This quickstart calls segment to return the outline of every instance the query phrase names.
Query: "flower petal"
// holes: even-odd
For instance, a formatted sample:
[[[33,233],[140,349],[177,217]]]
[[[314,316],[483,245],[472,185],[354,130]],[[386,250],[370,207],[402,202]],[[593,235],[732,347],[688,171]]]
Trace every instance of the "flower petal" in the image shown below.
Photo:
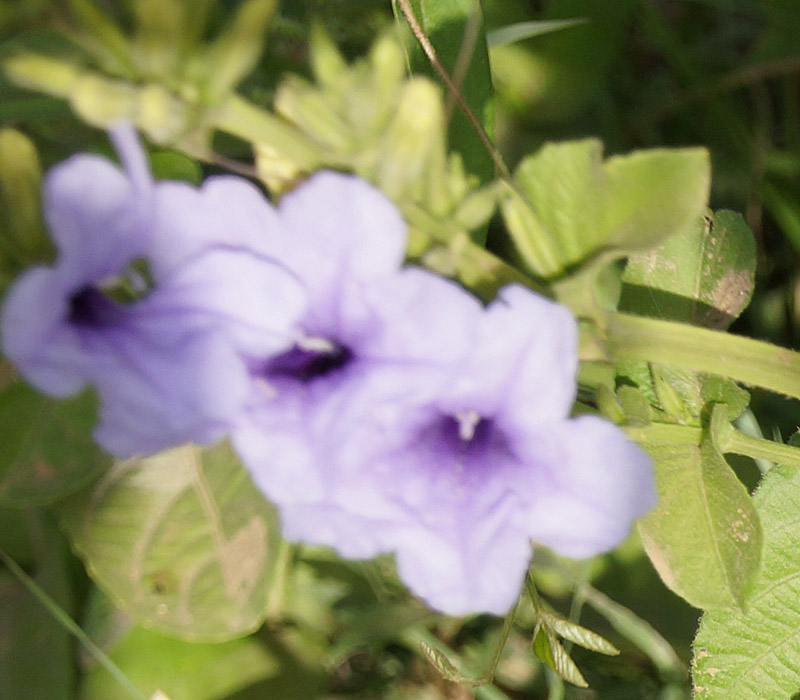
[[[211,248],[188,260],[161,282],[162,297],[170,299],[170,305],[200,322],[204,318],[220,332],[230,338],[236,348],[245,356],[255,358],[286,349],[293,343],[297,335],[296,325],[307,304],[305,291],[297,280],[281,266],[243,249]]]
[[[281,199],[278,211],[286,230],[276,250],[276,255],[300,277],[309,290],[312,301],[312,324],[325,325],[325,316],[336,315],[336,291],[343,280],[359,285],[376,281],[399,269],[404,257],[406,241],[406,227],[396,207],[379,191],[361,179],[335,172],[319,172]]]
[[[482,612],[504,616],[519,598],[531,556],[531,543],[522,530],[504,520],[493,530],[488,522],[475,522],[469,538],[459,543],[436,532],[418,530],[407,533],[395,545],[399,576],[413,592],[434,608],[449,615],[463,615]]]
[[[616,426],[595,416],[582,416],[572,420],[555,423],[532,436],[530,447],[532,458],[539,461],[547,473],[546,482],[538,489],[527,517],[529,533],[533,539],[552,548],[562,555],[577,558],[585,558],[605,552],[620,544],[627,536],[634,521],[649,511],[656,503],[652,460]]]
[[[152,259],[154,275],[159,279],[166,277],[172,270],[210,247],[218,247],[247,250],[262,256],[270,256],[282,226],[273,207],[257,187],[243,178],[232,176],[209,177],[199,189],[182,182],[160,182],[156,188],[157,216],[153,238]]]
[[[80,347],[79,339],[67,323],[68,299],[63,279],[58,272],[48,268],[36,267],[23,274],[14,284],[6,295],[0,317],[0,334],[3,354],[13,361],[25,378],[40,390],[51,395],[63,397],[76,393],[86,381],[86,359]]]
[[[138,182],[142,177],[137,168],[136,184],[121,170],[103,158],[81,154],[73,157],[51,169],[44,181],[44,213],[53,238],[59,250],[58,266],[67,282],[75,289],[83,284],[99,282],[105,278],[119,274],[134,260],[145,255],[150,241],[152,217],[152,202],[146,191],[142,192]],[[135,154],[133,144],[126,143],[126,158],[135,161],[141,154]],[[122,143],[126,139],[116,139]]]
[[[479,336],[472,351],[468,366],[461,370],[448,396],[454,407],[467,406],[487,417],[502,412],[505,421],[513,421],[529,426],[567,417],[575,400],[577,367],[577,323],[567,308],[517,284],[503,288],[486,310]]]
[[[132,308],[130,318],[116,327],[85,335],[83,339],[84,351],[93,358],[92,379],[102,400],[101,420],[94,437],[104,448],[120,458],[142,453],[151,453],[182,442],[210,443],[220,439],[230,428],[233,420],[244,404],[249,388],[249,383],[245,364],[225,337],[189,323],[181,315],[175,316],[169,300],[163,305],[157,295],[146,298],[147,304]]]

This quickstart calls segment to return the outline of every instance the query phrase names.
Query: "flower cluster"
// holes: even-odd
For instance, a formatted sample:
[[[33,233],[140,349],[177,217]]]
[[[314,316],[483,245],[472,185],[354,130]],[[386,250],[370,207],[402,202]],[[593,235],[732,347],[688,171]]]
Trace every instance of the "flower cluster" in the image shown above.
[[[655,505],[651,461],[616,427],[594,416],[569,418],[576,392],[577,326],[567,309],[520,286],[507,286],[487,308],[456,284],[422,269],[403,266],[406,234],[402,216],[380,192],[357,178],[333,172],[319,172],[272,206],[254,186],[236,176],[209,178],[200,189],[178,182],[152,182],[134,133],[124,126],[112,134],[125,171],[98,157],[79,155],[52,170],[45,183],[45,212],[59,255],[54,265],[28,270],[11,289],[1,313],[3,351],[34,386],[55,396],[68,396],[90,383],[101,397],[101,418],[95,437],[110,453],[124,457],[188,441],[210,443],[228,434],[257,485],[278,506],[288,539],[331,546],[345,556],[361,558],[394,551],[401,578],[430,605],[448,613],[506,612],[516,599],[530,559],[531,538],[571,557],[586,557],[611,549],[625,537],[633,520]]]

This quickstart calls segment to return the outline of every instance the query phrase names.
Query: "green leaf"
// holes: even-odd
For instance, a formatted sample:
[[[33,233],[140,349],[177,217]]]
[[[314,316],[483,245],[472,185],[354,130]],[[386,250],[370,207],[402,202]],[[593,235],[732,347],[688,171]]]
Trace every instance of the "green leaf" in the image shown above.
[[[532,647],[534,655],[560,677],[576,686],[585,688],[589,685],[569,655],[563,648],[554,634],[546,625],[542,625],[535,631]]]
[[[275,674],[280,669],[278,660],[266,647],[253,637],[233,640],[219,644],[191,643],[169,637],[134,626],[115,646],[109,655],[134,685],[148,696],[160,689],[171,700],[216,700]],[[78,700],[131,700],[128,692],[100,665],[93,667],[84,677],[77,696]]]
[[[753,498],[763,526],[765,543],[762,569],[753,587],[746,611],[720,610],[709,611],[703,616],[694,645],[693,675],[696,700],[787,700],[800,690],[800,522],[797,515],[800,510],[800,468],[778,465],[768,472]]]
[[[46,234],[40,208],[41,171],[38,154],[33,143],[20,132],[9,128],[5,128],[0,131],[0,228],[3,232],[0,236],[0,264],[15,272],[34,263],[48,262],[52,258],[53,248]]]
[[[136,20],[136,33],[133,53],[139,75],[130,77],[156,77],[162,82],[169,84],[182,77],[182,62],[203,31],[208,8],[208,0],[195,0],[191,4],[185,0],[131,0]]]
[[[423,641],[418,641],[418,645],[428,661],[438,672],[441,676],[447,680],[460,683],[469,681],[450,661],[443,652]]]
[[[461,89],[463,97],[488,134],[492,134],[492,107],[493,89],[481,7],[477,0],[411,0],[415,14],[423,30],[432,43],[443,66]],[[467,171],[479,177],[482,182],[490,180],[494,173],[492,161],[480,139],[463,114],[456,108],[453,113],[453,119],[449,133],[450,146],[462,155]],[[410,57],[413,71],[427,75],[438,81],[437,75],[423,51],[416,43]]]
[[[206,99],[213,104],[227,95],[255,66],[263,51],[266,28],[276,8],[276,0],[245,0],[239,6],[234,16],[222,33],[199,59],[208,72]]]
[[[734,212],[722,211],[698,221],[698,225],[672,236],[654,249],[631,256],[623,276],[623,288],[619,309],[642,315],[687,322],[711,328],[725,328],[737,317],[750,301],[754,286],[756,259],[756,247],[753,235],[742,217]]]
[[[572,642],[588,650],[607,655],[614,656],[620,653],[616,647],[601,636],[569,620],[548,612],[545,617],[547,626],[556,634],[562,638]]]
[[[89,38],[81,41],[81,45],[90,52],[109,70],[113,72],[119,72],[129,77],[133,77],[135,70],[132,60],[132,46],[130,41],[117,24],[91,0],[69,0],[70,9],[75,17],[88,31]]]
[[[645,448],[655,460],[659,502],[656,509],[639,522],[639,529],[646,552],[666,585],[698,608],[743,608],[760,563],[762,538],[758,515],[747,492],[717,447],[716,434],[727,417],[725,406],[716,406],[711,424],[701,444],[644,444]]]
[[[0,566],[0,680],[0,700],[18,700],[23,699],[72,700],[72,688],[75,675],[72,642],[69,634],[21,582]],[[62,606],[69,610],[72,606],[72,594],[69,584],[66,546],[55,527],[37,515],[29,518],[28,534],[34,543],[35,558],[26,565],[34,569],[32,576],[36,583]]]
[[[646,362],[638,363],[624,362],[618,367],[620,376],[634,383],[643,400],[649,401],[656,414],[653,419],[690,425],[701,425],[710,404],[725,404],[729,421],[735,420],[748,406],[751,394],[733,381],[724,377],[694,372],[683,368],[652,364]],[[641,411],[627,411],[640,424]],[[624,384],[620,390],[633,388]]]
[[[259,492],[227,443],[203,450],[192,445],[175,448],[152,457],[118,462],[93,489],[69,501],[63,511],[64,521],[76,551],[83,557],[93,578],[118,605],[131,613],[136,621],[179,637],[192,640],[220,641],[240,636],[257,628],[265,618],[268,592],[280,540],[275,513]]]
[[[150,156],[151,171],[156,179],[181,180],[199,187],[203,177],[202,167],[196,161],[184,154],[176,151],[157,151]]]
[[[0,443],[0,505],[14,507],[48,504],[80,489],[109,466],[111,461],[93,441],[90,434],[97,418],[97,398],[92,392],[86,391],[74,398],[58,400],[39,393],[11,374],[13,370],[7,365],[0,365],[0,373],[8,378],[5,387],[0,377],[0,434],[4,435]]]
[[[710,165],[707,151],[698,148],[646,150],[602,160],[602,143],[594,138],[578,141],[545,144],[536,154],[526,157],[521,163],[514,176],[518,191],[510,190],[503,203],[503,212],[511,235],[521,255],[532,271],[541,276],[554,277],[606,250],[620,257],[632,252],[649,248],[693,226],[705,211],[710,183]]]

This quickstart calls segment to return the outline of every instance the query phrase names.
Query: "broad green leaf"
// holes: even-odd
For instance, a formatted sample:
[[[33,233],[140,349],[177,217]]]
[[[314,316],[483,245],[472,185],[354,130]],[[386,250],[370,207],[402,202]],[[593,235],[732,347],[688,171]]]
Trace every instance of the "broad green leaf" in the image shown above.
[[[49,700],[73,700],[72,687],[74,683],[73,647],[70,635],[22,583],[0,565],[0,700],[44,699]],[[72,593],[69,585],[66,547],[56,528],[36,515],[28,528],[35,555],[32,561],[25,563],[35,582],[60,605],[71,613]]]
[[[712,328],[725,328],[737,317],[750,301],[754,286],[756,259],[756,247],[753,235],[742,217],[734,212],[722,211],[697,222],[697,226],[689,228],[669,238],[656,248],[630,256],[624,275],[620,310],[669,320],[682,321]]]
[[[779,465],[769,471],[753,499],[762,522],[765,543],[762,569],[753,587],[745,612],[730,610],[712,610],[703,616],[694,645],[693,676],[696,700],[787,700],[800,691],[800,520],[800,472],[798,468]]]
[[[536,154],[524,158],[514,175],[517,190],[509,190],[503,204],[503,212],[511,235],[522,257],[533,272],[543,277],[554,277],[602,252],[607,252],[618,257],[648,248],[695,225],[705,211],[710,185],[710,166],[707,150],[696,148],[646,150],[602,160],[602,143],[594,138],[578,141],[545,144]]]
[[[277,673],[280,669],[279,661],[269,649],[252,636],[216,644],[187,642],[134,626],[114,647],[109,655],[130,681],[148,697],[160,689],[170,700],[217,700]],[[77,700],[130,700],[130,694],[102,667],[97,665],[84,676],[77,696]]]
[[[493,89],[481,7],[478,0],[411,0],[415,14],[423,30],[432,43],[443,66],[460,87],[464,98],[478,120],[490,135],[493,131],[492,105]],[[452,148],[463,156],[467,171],[477,176],[484,182],[490,180],[494,172],[492,161],[480,139],[464,115],[456,107],[453,112],[453,119],[449,133],[449,141]],[[420,47],[415,43],[411,56],[412,69],[438,80],[438,76]]]
[[[204,450],[192,445],[175,448],[151,457],[118,462],[93,489],[70,500],[63,511],[64,521],[73,543],[95,581],[120,607],[131,613],[136,621],[179,637],[192,640],[219,641],[240,636],[258,627],[266,614],[267,596],[280,538],[274,510],[268,505],[227,443]]]
[[[0,364],[0,371],[8,378],[6,383],[0,378],[0,434],[4,435],[0,443],[0,506],[19,507],[51,503],[83,487],[110,465],[111,461],[91,438],[91,431],[95,424],[97,415],[97,398],[92,392],[86,391],[74,398],[58,400],[39,393],[13,375],[9,365]]]
[[[639,530],[646,552],[666,585],[693,605],[702,609],[744,607],[749,589],[757,573],[761,556],[762,538],[758,515],[747,492],[716,446],[715,433],[719,425],[726,417],[726,408],[717,406],[712,417],[712,425],[700,445],[684,444],[645,444],[645,448],[655,460],[659,503],[653,511],[640,521]]]

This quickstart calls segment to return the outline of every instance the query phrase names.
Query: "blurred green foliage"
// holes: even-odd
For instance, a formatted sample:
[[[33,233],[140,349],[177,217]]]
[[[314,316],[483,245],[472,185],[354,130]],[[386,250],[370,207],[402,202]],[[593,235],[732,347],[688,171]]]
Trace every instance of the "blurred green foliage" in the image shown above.
[[[531,647],[538,621],[530,600],[522,604],[492,685],[468,690],[441,679],[420,651],[419,641],[441,645],[469,671],[486,669],[500,630],[499,621],[482,617],[466,621],[435,619],[395,584],[389,563],[345,563],[315,550],[291,550],[281,554],[294,570],[291,590],[275,586],[270,601],[259,601],[257,619],[268,621],[255,635],[217,645],[192,645],[137,626],[99,596],[57,532],[52,511],[40,502],[0,502],[0,543],[67,612],[79,618],[96,643],[148,694],[159,688],[176,700],[436,698],[609,700],[688,697],[687,663],[698,612],[666,590],[635,542],[595,562],[590,573],[555,559],[538,563],[536,584],[562,614],[578,613],[582,599],[587,609],[582,623],[610,639],[623,654],[608,659],[576,652],[573,656],[593,691],[561,686],[532,662]],[[754,233],[758,260],[752,304],[732,326],[738,332],[796,348],[800,343],[800,97],[800,5],[793,0],[483,0],[484,25],[476,36],[520,22],[575,19],[582,22],[485,50],[478,44],[464,74],[469,98],[511,168],[548,139],[599,137],[608,157],[642,147],[706,145],[713,161],[712,207],[739,210]],[[394,19],[390,0],[295,0],[281,3],[193,0],[160,3],[143,0],[3,0],[0,4],[0,59],[28,50],[56,56],[146,85],[182,68],[210,104],[238,84],[239,93],[258,105],[272,105],[279,80],[289,71],[311,80],[308,51],[315,25],[321,25],[347,59],[361,56]],[[127,697],[88,656],[77,657],[74,643],[8,571],[0,568],[0,700]],[[76,117],[63,100],[14,87],[0,74],[0,125],[31,138],[44,169],[77,150],[108,151],[105,137]],[[793,429],[800,421],[797,405],[755,392],[753,403],[765,434]],[[250,146],[234,136],[217,133],[210,145],[214,155],[205,174],[233,164],[252,171]],[[201,174],[193,159],[162,149],[152,155],[155,174],[197,182]],[[483,183],[492,169],[459,115],[452,125],[461,134],[452,144]],[[451,67],[462,49],[453,31],[467,32],[472,3],[450,1],[467,14],[448,22],[431,16],[432,30],[449,25],[441,59]],[[0,176],[0,196],[39,178],[36,156],[14,135],[14,145],[27,159],[14,178],[6,163]],[[38,249],[39,213],[30,204],[21,223],[0,210],[2,231],[32,231],[26,242]],[[48,454],[58,479],[42,501],[51,501],[82,485],[61,483],[71,466]],[[157,53],[166,8],[175,8],[173,53]],[[510,256],[508,239],[496,219],[489,229],[489,248]],[[225,52],[226,28],[251,37],[235,53]],[[213,65],[214,47],[229,60],[212,78],[202,76],[202,65]],[[588,580],[624,607],[614,607],[582,590]],[[415,48],[410,58],[413,66],[435,77]],[[171,583],[152,578],[150,595]],[[14,475],[1,465],[2,487]],[[269,18],[266,47],[260,43]]]

